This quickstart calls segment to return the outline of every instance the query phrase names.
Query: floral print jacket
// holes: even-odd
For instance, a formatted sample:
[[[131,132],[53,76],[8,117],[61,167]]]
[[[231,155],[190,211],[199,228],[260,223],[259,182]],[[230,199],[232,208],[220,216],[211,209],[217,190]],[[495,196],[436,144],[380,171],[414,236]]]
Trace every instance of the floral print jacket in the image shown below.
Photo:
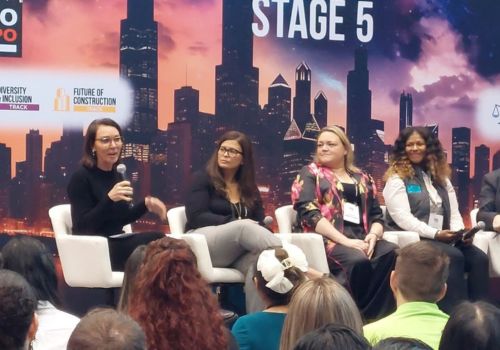
[[[292,186],[291,196],[294,208],[297,212],[297,219],[298,231],[305,232],[314,232],[317,223],[323,217],[330,221],[338,231],[344,232],[343,207],[344,202],[343,191],[343,186],[331,170],[316,163],[312,163],[307,166],[303,167],[297,177]],[[361,217],[364,234],[368,232],[373,222],[379,222],[383,225],[383,214],[376,197],[376,187],[372,177],[364,173],[358,172],[349,174],[355,179],[359,195],[361,196]],[[327,239],[327,252],[334,248],[335,243]]]

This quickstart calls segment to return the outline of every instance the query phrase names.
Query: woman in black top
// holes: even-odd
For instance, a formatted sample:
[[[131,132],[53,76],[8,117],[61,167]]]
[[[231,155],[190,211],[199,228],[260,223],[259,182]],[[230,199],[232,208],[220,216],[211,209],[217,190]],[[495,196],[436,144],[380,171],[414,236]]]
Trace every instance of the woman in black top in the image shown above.
[[[255,182],[254,164],[251,143],[247,136],[237,131],[228,131],[217,141],[217,148],[208,162],[205,170],[193,175],[193,179],[186,203],[186,212],[187,218],[186,231],[205,234],[212,262],[217,267],[234,267],[246,275],[245,288],[247,312],[262,310],[263,306],[257,294],[252,282],[254,266],[258,253],[265,249],[275,246],[281,246],[281,241],[263,226],[264,212],[260,195]]]
[[[136,246],[163,237],[164,233],[146,233],[127,235],[123,237],[111,237],[123,233],[123,226],[133,222],[149,211],[154,213],[162,219],[166,218],[166,208],[161,200],[149,196],[135,205],[131,204],[133,192],[130,182],[123,179],[116,169],[123,145],[123,140],[121,128],[115,121],[107,118],[92,121],[86,132],[82,165],[72,176],[68,188],[68,195],[71,205],[71,211],[73,226],[73,233],[83,235],[97,235],[109,237],[109,242],[111,263],[113,270],[123,270],[126,260]]]

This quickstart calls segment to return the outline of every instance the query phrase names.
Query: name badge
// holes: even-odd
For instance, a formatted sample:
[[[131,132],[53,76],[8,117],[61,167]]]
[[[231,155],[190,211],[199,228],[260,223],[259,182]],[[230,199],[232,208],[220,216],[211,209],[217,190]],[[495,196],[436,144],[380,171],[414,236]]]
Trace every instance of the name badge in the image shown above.
[[[422,191],[421,186],[417,184],[410,184],[408,185],[407,186],[407,193],[421,193]]]
[[[442,215],[431,213],[429,217],[429,223],[428,221],[429,226],[430,226],[438,230],[441,230],[443,226],[443,215]]]
[[[343,212],[343,217],[344,221],[348,221],[356,224],[360,224],[360,218],[359,209],[358,205],[352,203],[346,202],[344,203]]]

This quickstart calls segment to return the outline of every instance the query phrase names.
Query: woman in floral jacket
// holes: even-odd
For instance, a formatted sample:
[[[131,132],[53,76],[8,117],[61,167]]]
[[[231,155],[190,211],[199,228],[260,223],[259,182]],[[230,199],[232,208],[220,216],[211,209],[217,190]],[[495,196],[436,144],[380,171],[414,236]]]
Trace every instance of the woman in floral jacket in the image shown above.
[[[360,310],[367,319],[374,319],[388,314],[394,307],[394,300],[389,284],[389,278],[396,259],[395,250],[397,246],[382,239],[383,231],[383,214],[376,198],[376,188],[372,178],[353,165],[353,153],[351,145],[344,132],[339,127],[326,127],[321,130],[317,139],[317,148],[314,162],[302,168],[292,187],[292,200],[298,215],[297,222],[303,232],[315,232],[323,235],[330,270],[335,277],[350,290]]]

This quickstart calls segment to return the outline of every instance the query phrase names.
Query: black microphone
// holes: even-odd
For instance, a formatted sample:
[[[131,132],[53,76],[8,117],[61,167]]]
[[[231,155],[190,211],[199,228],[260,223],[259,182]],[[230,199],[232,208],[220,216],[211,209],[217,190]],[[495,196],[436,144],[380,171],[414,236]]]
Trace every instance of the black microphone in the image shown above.
[[[118,164],[116,168],[117,171],[120,175],[123,181],[129,181],[127,176],[126,171],[127,169],[125,164],[121,163],[122,164]],[[133,207],[133,204],[131,200],[129,203],[129,207]]]
[[[479,221],[476,226],[472,228],[465,232],[462,236],[462,241],[463,241],[472,237],[479,231],[485,229],[485,224],[483,221]]]

